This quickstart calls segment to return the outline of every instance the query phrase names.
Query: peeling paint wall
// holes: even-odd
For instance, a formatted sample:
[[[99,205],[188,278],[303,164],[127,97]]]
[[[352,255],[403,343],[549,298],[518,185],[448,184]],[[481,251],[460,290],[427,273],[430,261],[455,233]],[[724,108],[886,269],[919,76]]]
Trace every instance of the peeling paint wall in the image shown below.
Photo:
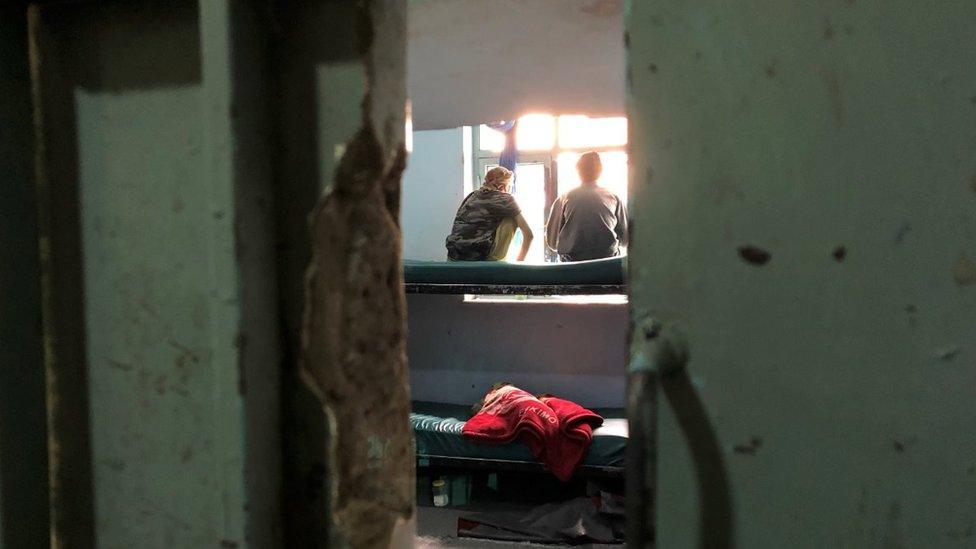
[[[973,68],[975,4],[964,2],[850,1],[842,2],[631,2],[628,18],[634,234],[631,249],[632,310],[637,317],[648,314],[681,330],[689,340],[691,378],[713,422],[731,481],[734,544],[741,547],[959,547],[976,544],[976,426],[973,401],[976,380],[976,293],[971,274],[976,251],[976,72]],[[657,503],[658,547],[697,547],[699,507],[692,457],[673,411],[661,400]]]
[[[359,4],[354,20],[362,53],[360,59],[366,75],[359,129],[343,148],[332,181],[310,217],[312,259],[307,275],[301,361],[303,377],[320,398],[328,416],[331,439],[327,457],[330,475],[330,510],[335,529],[328,535],[332,545],[358,547],[411,546],[413,537],[413,447],[408,418],[409,405],[405,345],[405,303],[403,293],[399,220],[400,178],[406,163],[404,143],[406,92],[406,5],[402,0],[374,0]]]
[[[284,497],[287,547],[323,547],[335,533],[330,514],[332,485],[327,469],[334,464],[329,443],[333,434],[319,394],[299,378],[300,339],[305,303],[305,274],[311,260],[309,216],[323,191],[331,186],[336,168],[347,144],[361,127],[361,103],[365,92],[366,76],[355,2],[307,2],[298,0],[278,3],[275,12],[272,43],[275,95],[274,105],[277,141],[275,178],[279,288],[283,343],[284,454],[285,458]]]

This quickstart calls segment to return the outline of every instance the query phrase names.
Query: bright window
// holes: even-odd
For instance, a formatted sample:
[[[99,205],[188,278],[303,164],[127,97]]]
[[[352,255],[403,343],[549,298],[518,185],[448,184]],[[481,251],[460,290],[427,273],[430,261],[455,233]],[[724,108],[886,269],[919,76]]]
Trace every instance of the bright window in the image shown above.
[[[627,142],[627,119],[623,117],[603,118],[592,118],[582,115],[566,115],[558,117],[558,140],[560,149],[584,149],[598,147],[612,147],[625,146]]]
[[[520,151],[551,151],[556,143],[556,118],[552,116],[543,114],[530,114],[520,118],[516,132],[516,141]],[[485,125],[481,125],[479,133],[480,137],[480,150],[498,153],[504,149],[504,134]]]

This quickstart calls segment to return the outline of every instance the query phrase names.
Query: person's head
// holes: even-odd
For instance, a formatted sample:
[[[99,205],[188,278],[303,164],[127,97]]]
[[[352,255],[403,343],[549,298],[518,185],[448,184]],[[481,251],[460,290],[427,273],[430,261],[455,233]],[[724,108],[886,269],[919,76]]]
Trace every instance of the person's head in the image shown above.
[[[599,153],[591,151],[583,154],[579,159],[576,165],[581,181],[585,183],[596,182],[599,178],[602,172],[602,163]]]
[[[490,189],[505,192],[509,192],[510,186],[513,179],[513,172],[504,167],[498,166],[488,171],[485,177],[483,186],[488,189]]]

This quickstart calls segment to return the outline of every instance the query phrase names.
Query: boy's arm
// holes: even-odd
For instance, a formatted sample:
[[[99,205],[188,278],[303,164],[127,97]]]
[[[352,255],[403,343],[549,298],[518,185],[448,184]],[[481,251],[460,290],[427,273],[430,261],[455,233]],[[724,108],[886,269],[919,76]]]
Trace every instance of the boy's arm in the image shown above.
[[[627,247],[629,244],[629,238],[628,223],[627,210],[623,203],[618,196],[618,201],[616,210],[617,224],[615,231],[620,246]]]
[[[547,249],[555,253],[558,242],[558,235],[562,224],[563,206],[564,202],[562,197],[558,197],[554,202],[551,209],[548,221],[546,225],[545,242]]]
[[[516,222],[519,229],[522,233],[522,245],[516,261],[523,261],[528,253],[531,243],[534,237],[534,235],[523,215],[521,213],[516,216]]]

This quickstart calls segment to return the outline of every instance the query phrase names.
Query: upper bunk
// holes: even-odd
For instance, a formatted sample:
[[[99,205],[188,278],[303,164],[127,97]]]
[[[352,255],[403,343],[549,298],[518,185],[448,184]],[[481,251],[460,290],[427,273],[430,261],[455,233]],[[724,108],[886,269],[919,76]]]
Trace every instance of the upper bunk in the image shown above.
[[[530,264],[495,261],[445,261],[441,262],[409,260],[404,261],[404,277],[406,294],[477,294],[500,295],[585,295],[626,294],[626,257],[615,257],[603,259],[564,263]]]

